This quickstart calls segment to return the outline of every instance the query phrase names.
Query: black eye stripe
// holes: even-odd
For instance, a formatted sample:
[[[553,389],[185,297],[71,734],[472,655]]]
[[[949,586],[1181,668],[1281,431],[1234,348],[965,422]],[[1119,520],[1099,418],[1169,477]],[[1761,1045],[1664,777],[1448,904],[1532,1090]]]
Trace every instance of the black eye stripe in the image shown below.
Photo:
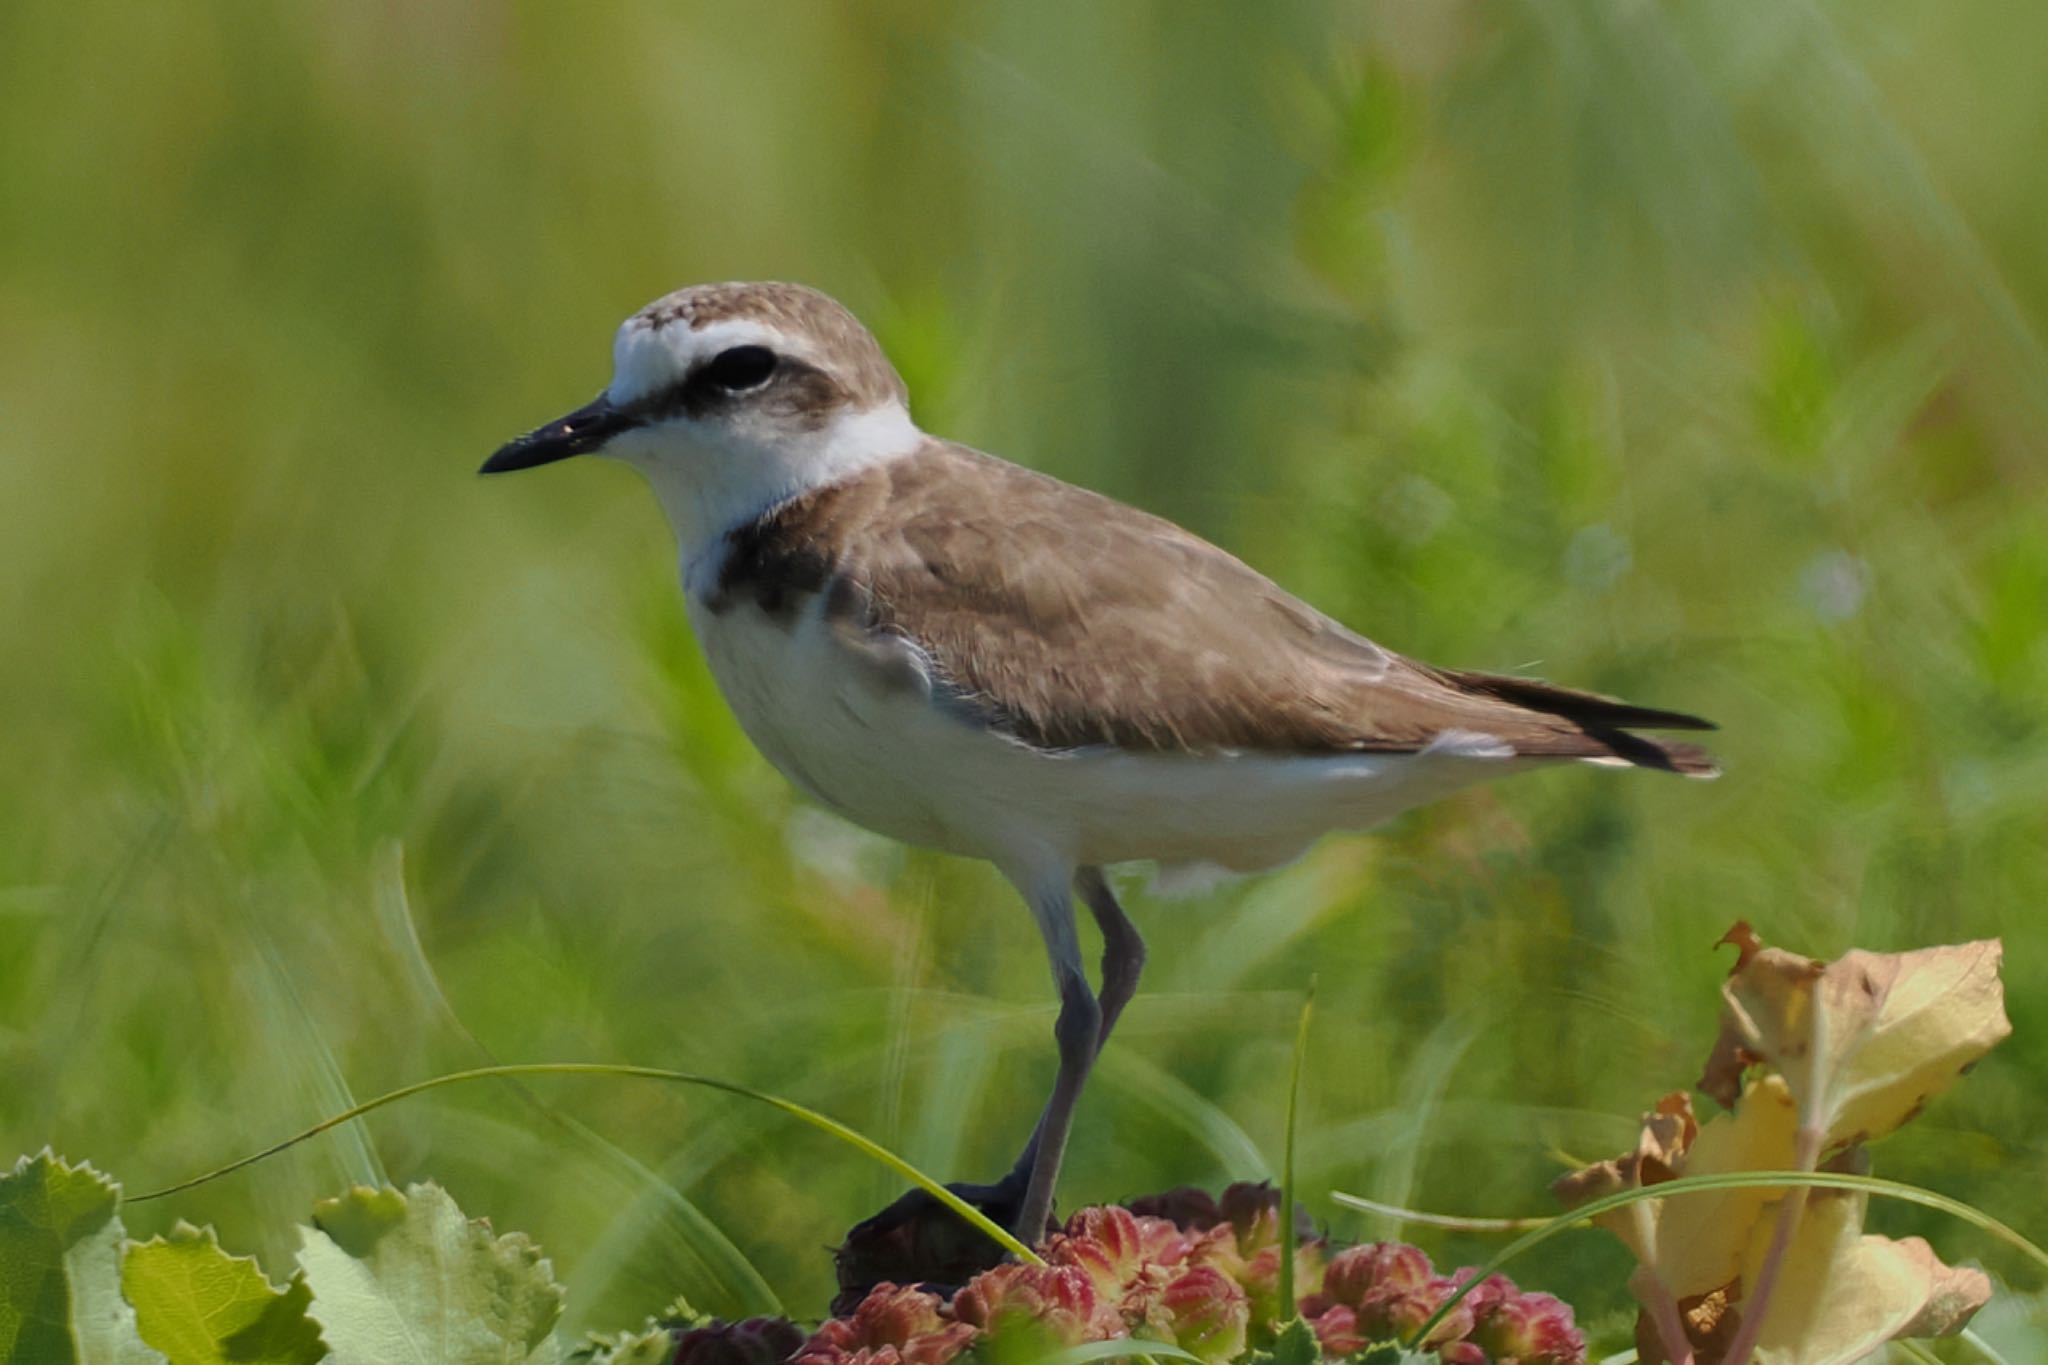
[[[814,365],[791,356],[777,354],[764,347],[733,347],[697,364],[669,385],[633,402],[632,409],[640,421],[658,421],[677,415],[699,418],[733,408],[736,404],[762,402],[808,409],[825,405],[827,395],[844,396],[839,386]],[[739,365],[726,359],[741,350],[765,352],[770,364],[760,378],[717,369],[723,363]],[[753,378],[751,386],[734,387],[741,379]],[[750,357],[746,363],[759,367],[758,359]]]
[[[739,392],[759,387],[773,375],[778,365],[778,356],[766,346],[742,345],[724,350],[698,368],[695,377],[700,377],[706,382],[728,392]]]

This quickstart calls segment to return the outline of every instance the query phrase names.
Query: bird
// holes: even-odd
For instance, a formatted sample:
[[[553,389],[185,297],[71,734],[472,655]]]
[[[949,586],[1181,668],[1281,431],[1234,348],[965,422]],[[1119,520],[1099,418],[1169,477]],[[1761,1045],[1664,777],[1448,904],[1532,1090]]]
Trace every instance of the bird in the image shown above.
[[[1485,779],[1562,763],[1653,769],[1702,779],[1719,772],[1702,748],[1638,732],[1714,730],[1711,721],[1520,676],[1433,666],[1385,648],[1312,607],[1216,544],[1133,506],[923,431],[911,417],[908,389],[871,331],[833,297],[797,283],[731,282],[682,287],[639,309],[616,330],[611,381],[594,400],[501,446],[480,469],[494,475],[592,454],[619,460],[644,474],[675,532],[686,615],[739,726],[772,765],[823,807],[888,838],[991,862],[1027,904],[1044,943],[1057,996],[1055,1081],[1019,1159],[998,1187],[1025,1243],[1044,1235],[1078,1102],[1093,1064],[1139,984],[1145,942],[1113,890],[1106,868],[1150,862],[1164,874],[1251,873],[1290,862],[1326,833],[1363,830]],[[1078,899],[1103,936],[1098,988],[1089,985],[1075,918]]]

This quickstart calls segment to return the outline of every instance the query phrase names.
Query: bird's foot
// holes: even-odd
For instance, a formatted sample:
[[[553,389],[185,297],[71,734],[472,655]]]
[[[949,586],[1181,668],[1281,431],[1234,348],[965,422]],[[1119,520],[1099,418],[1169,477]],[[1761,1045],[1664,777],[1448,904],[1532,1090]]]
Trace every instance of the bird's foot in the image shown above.
[[[882,1210],[854,1226],[834,1255],[839,1292],[832,1305],[834,1315],[850,1313],[876,1284],[886,1281],[901,1284],[919,1283],[944,1296],[976,1275],[1001,1264],[1007,1254],[998,1244],[923,1189],[912,1189]],[[1001,1227],[1014,1228],[1026,1193],[1029,1169],[1019,1169],[993,1184],[950,1184],[946,1188]],[[1051,1223],[1036,1236],[1020,1236],[1026,1243],[1041,1241]]]

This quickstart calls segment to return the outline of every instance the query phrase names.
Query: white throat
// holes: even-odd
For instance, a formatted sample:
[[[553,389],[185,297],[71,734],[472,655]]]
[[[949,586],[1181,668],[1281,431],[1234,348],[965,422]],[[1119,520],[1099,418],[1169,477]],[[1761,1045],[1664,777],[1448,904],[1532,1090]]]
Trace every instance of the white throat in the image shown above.
[[[726,534],[792,497],[837,482],[860,471],[911,454],[927,439],[902,404],[891,402],[859,412],[842,413],[813,432],[754,434],[729,430],[708,434],[675,420],[616,437],[604,451],[638,469],[647,477],[675,532],[686,577],[699,562],[718,549]]]

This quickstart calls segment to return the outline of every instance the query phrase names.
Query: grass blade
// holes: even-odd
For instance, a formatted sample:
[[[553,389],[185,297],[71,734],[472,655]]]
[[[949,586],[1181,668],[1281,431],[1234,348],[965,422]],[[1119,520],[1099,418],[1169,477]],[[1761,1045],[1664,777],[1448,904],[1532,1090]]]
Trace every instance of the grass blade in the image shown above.
[[[654,1080],[709,1088],[765,1104],[824,1132],[876,1161],[922,1189],[1011,1254],[1030,1265],[1044,1264],[1030,1248],[928,1175],[879,1144],[835,1120],[786,1099],[714,1077],[659,1068],[620,1064],[560,1062],[499,1065],[475,1068],[435,1077],[392,1090],[331,1117],[297,1134],[203,1174],[166,1187],[130,1197],[129,1202],[145,1202],[183,1192],[235,1172],[280,1153],[297,1144],[391,1104],[440,1087],[476,1080],[555,1075],[581,1075]]]
[[[1228,1179],[1270,1179],[1270,1164],[1252,1137],[1217,1104],[1140,1053],[1113,1048],[1106,1050],[1099,1064],[1099,1083],[1151,1108],[1157,1115],[1180,1128],[1193,1143],[1205,1148]]]
[[[1455,1072],[1479,1034],[1478,1022],[1468,1017],[1453,1016],[1438,1023],[1416,1048],[1402,1081],[1395,1111],[1401,1122],[1374,1181],[1374,1193],[1379,1203],[1399,1208],[1413,1201],[1425,1140],[1436,1129],[1436,1119]],[[1401,1230],[1397,1222],[1382,1229],[1384,1237],[1397,1238]]]
[[[1082,1365],[1099,1360],[1127,1358],[1145,1360],[1161,1357],[1200,1362],[1201,1358],[1171,1343],[1130,1338],[1119,1338],[1080,1343],[1036,1360],[1033,1365]]]
[[[1388,1218],[1398,1226],[1408,1224],[1437,1227],[1453,1231],[1479,1233],[1520,1231],[1541,1226],[1552,1220],[1547,1217],[1510,1218],[1470,1217],[1430,1213],[1355,1195],[1346,1194],[1339,1197],[1346,1206]]]
[[[505,1084],[546,1121],[567,1133],[577,1145],[591,1153],[601,1168],[627,1185],[640,1187],[664,1211],[666,1228],[681,1232],[681,1240],[712,1289],[745,1314],[780,1315],[783,1307],[766,1279],[694,1202],[633,1155],[542,1098],[524,1083],[512,1079]],[[404,967],[414,992],[483,1065],[497,1065],[500,1061],[457,1013],[425,951],[409,896],[403,843],[391,839],[378,847],[374,908],[379,930]],[[686,1285],[701,1303],[703,1289]],[[591,1296],[580,1294],[571,1303],[580,1304]],[[587,1261],[579,1276],[592,1270]]]
[[[1316,978],[1312,975],[1301,1007],[1290,1070],[1284,1128],[1282,1174],[1279,1213],[1280,1234],[1279,1297],[1281,1312],[1289,1318],[1296,1316],[1294,1207],[1295,1203],[1295,1152],[1300,1090],[1316,988]]]

